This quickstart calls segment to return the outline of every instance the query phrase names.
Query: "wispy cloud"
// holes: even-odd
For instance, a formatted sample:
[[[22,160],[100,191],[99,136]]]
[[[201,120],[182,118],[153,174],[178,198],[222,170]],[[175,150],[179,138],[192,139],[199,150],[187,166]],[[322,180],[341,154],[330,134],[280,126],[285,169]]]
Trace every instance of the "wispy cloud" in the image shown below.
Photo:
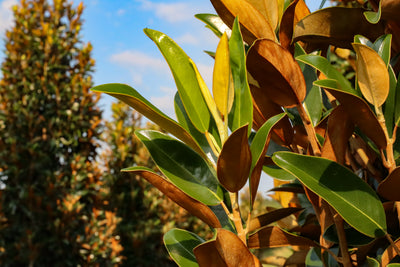
[[[175,42],[180,45],[187,45],[187,44],[191,45],[195,45],[199,44],[199,40],[193,35],[189,33],[185,34],[181,36],[179,36],[175,38],[174,37]]]
[[[154,11],[155,15],[159,18],[171,23],[175,23],[187,21],[193,19],[193,15],[196,10],[194,6],[184,2],[160,3],[156,3],[149,0],[137,0],[137,2],[141,3],[141,9],[146,10]]]
[[[142,52],[134,50],[128,50],[115,54],[110,57],[110,61],[117,64],[123,66],[137,69],[142,71],[147,69],[148,70],[160,72],[167,72],[169,71],[167,63],[163,59],[157,58]]]
[[[17,4],[17,0],[4,0],[0,2],[0,35],[3,35],[5,30],[10,28],[13,22],[13,15],[11,10],[12,6],[13,6]]]

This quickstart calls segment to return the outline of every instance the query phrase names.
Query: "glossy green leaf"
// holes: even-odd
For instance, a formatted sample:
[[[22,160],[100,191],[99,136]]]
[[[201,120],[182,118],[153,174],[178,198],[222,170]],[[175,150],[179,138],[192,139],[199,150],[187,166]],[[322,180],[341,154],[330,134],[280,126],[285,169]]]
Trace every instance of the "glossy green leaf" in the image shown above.
[[[232,72],[234,88],[234,100],[232,109],[229,115],[229,125],[232,131],[233,131],[247,124],[249,125],[249,130],[248,135],[251,132],[253,119],[253,105],[249,85],[248,86],[246,63],[246,57],[243,40],[241,33],[238,19],[236,17],[233,27],[231,37],[229,41],[230,63]]]
[[[353,94],[357,94],[355,90],[352,88],[351,84],[338,70],[334,68],[326,58],[316,55],[303,55],[296,57],[296,61],[297,60],[304,63],[309,65],[320,71],[329,79],[336,80],[340,85],[340,89],[349,93]]]
[[[311,120],[313,126],[315,127],[319,122],[322,115],[323,110],[323,106],[321,89],[317,86],[312,86],[311,90],[308,93],[305,100],[305,108]]]
[[[347,244],[350,246],[360,246],[365,245],[371,243],[374,239],[365,235],[364,235],[346,224],[344,228]],[[337,233],[335,223],[327,228],[323,236],[326,240],[339,244],[339,241]]]
[[[263,170],[266,174],[275,179],[282,181],[292,181],[296,179],[296,177],[292,175],[292,174],[281,168],[277,166],[263,166]]]
[[[376,260],[376,259],[369,257],[367,257],[366,260],[367,267],[380,267],[380,265],[379,261]]]
[[[218,179],[222,186],[232,193],[238,192],[247,182],[250,171],[251,164],[252,162],[250,149],[247,136],[248,130],[248,125],[245,125],[232,133],[226,141],[223,146],[217,162],[217,171]]]
[[[384,210],[379,198],[371,187],[362,180],[356,175],[345,167],[335,162],[323,158],[301,155],[288,152],[278,152],[273,155],[273,160],[277,165],[295,175],[303,184],[330,204],[343,218],[346,222],[359,231],[366,235],[373,237],[380,237],[386,235],[386,220]]]
[[[197,78],[191,62],[189,58],[183,50],[169,37],[161,32],[149,29],[145,29],[144,31],[148,37],[154,41],[166,60],[172,72],[180,96],[186,111],[193,124],[199,131],[203,133],[208,130],[210,122],[210,114],[201,92]]]
[[[163,238],[164,242],[169,254],[176,263],[181,267],[197,267],[199,266],[196,260],[196,258],[193,252],[194,248],[200,245],[205,242],[202,238],[193,233],[184,230],[178,229],[172,229],[165,234]]]
[[[197,200],[207,205],[217,205],[221,203],[222,199],[222,192],[217,180],[215,170],[207,164],[205,160],[187,146],[165,134],[151,130],[141,130],[135,132],[136,136],[140,139],[149,151],[151,156],[161,171],[170,181],[187,194]]]
[[[392,36],[391,34],[387,34],[378,38],[374,43],[372,47],[380,56],[387,66],[389,65],[391,56],[391,46]]]
[[[365,10],[364,15],[368,22],[374,24],[378,23],[381,17],[381,5],[382,1],[379,2],[379,7],[377,12],[371,11],[366,11]]]
[[[127,104],[152,121],[158,125],[163,129],[170,133],[185,143],[189,146],[194,150],[205,158],[207,157],[202,150],[199,145],[187,131],[180,125],[166,115],[143,97],[134,89],[127,85],[123,84],[103,84],[95,87],[91,89],[92,91],[106,93],[118,99]]]
[[[395,120],[395,125],[399,126],[400,124],[400,90],[400,72],[399,75],[397,78],[396,92],[395,101]]]
[[[390,138],[392,137],[395,120],[396,98],[397,92],[396,94],[397,80],[395,74],[392,67],[389,64],[388,68],[390,85],[389,93],[386,101],[384,104],[384,111],[385,123],[387,128],[388,134]]]
[[[212,30],[218,37],[221,37],[224,32],[229,32],[231,31],[228,26],[224,24],[220,17],[214,14],[196,14],[195,17],[200,20],[204,22],[208,28]]]
[[[376,51],[369,47],[365,45],[361,44],[353,43],[353,47],[355,50],[357,55],[356,64],[356,73],[359,87],[363,95],[367,101],[374,105],[376,109],[381,106],[385,102],[388,95],[390,86],[389,81],[389,75],[385,63]]]
[[[182,102],[178,93],[176,93],[174,99],[174,104],[175,114],[180,125],[189,132],[191,136],[195,139],[202,149],[205,152],[209,159],[213,159],[214,164],[216,162],[216,158],[213,158],[213,153],[204,135],[196,129],[190,120],[183,106]]]

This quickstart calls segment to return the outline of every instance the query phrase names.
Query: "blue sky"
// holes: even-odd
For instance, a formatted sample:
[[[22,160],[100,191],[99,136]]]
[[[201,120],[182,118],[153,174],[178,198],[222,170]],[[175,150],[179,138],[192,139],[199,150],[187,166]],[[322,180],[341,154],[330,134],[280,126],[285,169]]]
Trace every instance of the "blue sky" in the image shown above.
[[[160,109],[170,116],[174,116],[173,105],[173,98],[176,91],[174,82],[168,67],[156,46],[142,31],[146,27],[163,32],[175,40],[195,62],[207,84],[211,87],[211,81],[213,65],[213,60],[202,51],[206,50],[215,51],[218,40],[211,31],[205,28],[203,23],[193,16],[198,13],[215,13],[209,0],[83,0],[85,8],[83,15],[84,21],[82,35],[84,42],[91,42],[94,48],[92,57],[96,60],[96,67],[93,76],[95,85],[107,83],[126,83],[133,87]],[[18,0],[0,0],[0,63],[3,57],[3,45],[4,31],[12,25],[12,16],[10,9],[12,5],[17,4]],[[103,94],[101,104],[106,118],[110,116],[110,104],[114,99]],[[316,10],[320,4],[320,0],[306,0],[311,10]],[[271,178],[267,183],[262,185],[264,189],[271,187]]]

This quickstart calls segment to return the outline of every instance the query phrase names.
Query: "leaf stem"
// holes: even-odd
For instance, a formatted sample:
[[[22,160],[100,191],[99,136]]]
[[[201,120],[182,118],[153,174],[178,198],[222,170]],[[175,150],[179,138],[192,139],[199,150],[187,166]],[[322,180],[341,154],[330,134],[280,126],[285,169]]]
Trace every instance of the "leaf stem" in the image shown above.
[[[344,222],[342,217],[331,207],[331,212],[333,215],[333,217],[337,231],[338,236],[339,240],[339,245],[341,252],[344,267],[351,267],[352,265],[350,256],[348,251],[348,247],[345,233],[344,228]]]
[[[233,221],[237,231],[238,235],[238,237],[242,240],[245,245],[246,243],[246,233],[243,227],[242,223],[242,219],[241,217],[239,204],[238,199],[238,192],[234,192],[236,193],[229,193],[231,199],[232,205]]]
[[[303,122],[312,149],[315,156],[321,156],[321,153],[318,142],[316,138],[316,133],[314,128],[309,118],[309,117],[302,104],[301,103],[296,106],[300,116]]]
[[[400,255],[400,251],[396,244],[394,242],[389,234],[387,233],[385,236],[386,238],[389,242],[393,248],[396,252],[399,257]]]

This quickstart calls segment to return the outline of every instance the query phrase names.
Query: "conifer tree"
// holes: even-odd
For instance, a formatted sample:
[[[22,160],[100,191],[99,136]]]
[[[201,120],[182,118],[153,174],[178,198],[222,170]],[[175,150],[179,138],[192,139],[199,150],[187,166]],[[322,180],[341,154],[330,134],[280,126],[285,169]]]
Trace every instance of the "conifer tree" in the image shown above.
[[[81,40],[82,15],[83,7],[82,3],[77,6],[64,0],[54,0],[50,3],[46,0],[21,0],[19,5],[14,7],[14,27],[6,32],[5,49],[5,60],[2,64],[2,79],[0,83],[0,179],[1,183],[0,260],[0,266],[78,266],[97,265],[106,266],[119,263],[122,249],[114,232],[118,219],[112,210],[105,210],[109,192],[101,169],[95,164],[101,121],[101,112],[97,105],[98,97],[90,92],[94,62],[91,56],[92,47],[90,43],[84,44]]]

